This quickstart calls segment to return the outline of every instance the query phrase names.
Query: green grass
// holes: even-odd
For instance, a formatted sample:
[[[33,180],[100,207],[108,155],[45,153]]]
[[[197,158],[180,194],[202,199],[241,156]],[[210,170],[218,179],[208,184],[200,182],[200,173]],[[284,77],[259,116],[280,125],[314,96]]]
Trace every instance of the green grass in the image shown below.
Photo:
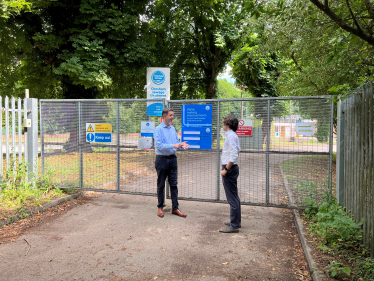
[[[3,181],[0,184],[0,220],[16,214],[21,214],[31,207],[41,206],[55,198],[63,196],[64,192],[52,184],[54,175],[51,169],[46,169],[46,172],[44,176],[34,176],[33,181],[28,181],[27,164],[23,163],[13,162],[6,171]],[[70,193],[72,191],[64,191]],[[16,169],[13,169],[14,165]],[[22,216],[27,216],[26,214]]]

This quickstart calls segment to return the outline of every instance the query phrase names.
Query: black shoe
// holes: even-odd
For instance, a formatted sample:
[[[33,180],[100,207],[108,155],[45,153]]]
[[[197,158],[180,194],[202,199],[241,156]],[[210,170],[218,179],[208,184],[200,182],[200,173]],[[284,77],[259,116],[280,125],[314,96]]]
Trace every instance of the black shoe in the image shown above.
[[[230,222],[225,222],[224,224],[226,225],[230,225]],[[241,223],[239,223],[239,228],[241,228]]]
[[[227,226],[226,228],[219,230],[219,232],[226,233],[239,233],[239,228],[234,228],[231,226]]]

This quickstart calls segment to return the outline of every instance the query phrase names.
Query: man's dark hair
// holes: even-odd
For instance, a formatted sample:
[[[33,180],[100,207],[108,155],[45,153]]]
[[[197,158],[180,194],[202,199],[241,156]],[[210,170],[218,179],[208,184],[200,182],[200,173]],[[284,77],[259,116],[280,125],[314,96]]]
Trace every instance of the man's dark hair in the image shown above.
[[[170,111],[174,112],[173,109],[169,108],[164,108],[162,112],[162,116],[164,117],[164,116],[169,114]]]
[[[228,126],[229,126],[229,128],[235,132],[236,132],[238,128],[239,122],[236,116],[232,115],[229,115],[224,118],[223,123],[224,124]]]

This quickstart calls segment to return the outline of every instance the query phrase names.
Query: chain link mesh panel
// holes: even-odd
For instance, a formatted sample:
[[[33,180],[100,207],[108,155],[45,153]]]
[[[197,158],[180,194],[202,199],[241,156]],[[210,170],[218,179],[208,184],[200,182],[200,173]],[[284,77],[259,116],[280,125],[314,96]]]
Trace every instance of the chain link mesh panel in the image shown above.
[[[148,117],[146,113],[147,109],[147,102],[143,100],[117,101],[110,100],[94,101],[65,101],[61,102],[51,101],[40,101],[41,113],[42,163],[45,172],[49,170],[54,171],[54,183],[60,187],[117,192],[156,195],[156,174],[154,168],[154,150],[138,149],[138,141],[141,136],[141,121],[155,121],[158,125],[161,117]],[[87,142],[86,123],[111,124],[111,142]]]
[[[217,187],[219,186],[219,178],[217,174],[217,170],[219,163],[219,156],[217,153],[217,134],[219,134],[220,126],[218,123],[217,115],[219,114],[218,107],[218,102],[194,102],[188,101],[176,102],[170,101],[168,106],[174,110],[174,117],[173,124],[178,134],[178,136],[181,140],[182,126],[182,106],[190,104],[212,104],[212,149],[208,150],[198,149],[192,149],[185,151],[177,151],[178,163],[178,196],[185,199],[189,199],[215,201],[219,200],[219,195]]]
[[[252,130],[250,135],[239,135],[241,150],[238,162],[240,173],[238,180],[239,196],[243,204],[304,207],[320,202],[331,185],[332,138],[331,133],[332,120],[331,116],[332,104],[327,98],[281,99],[264,99],[177,101],[169,101],[168,106],[174,110],[173,125],[181,139],[182,119],[182,106],[188,104],[212,104],[212,149],[193,149],[177,152],[178,162],[178,186],[180,199],[224,202],[226,198],[221,179],[221,151],[225,138],[221,124],[226,115],[235,115],[239,119],[250,123]],[[138,142],[141,137],[141,121],[154,121],[156,126],[160,124],[162,118],[147,116],[147,102],[143,100],[59,101],[48,101],[42,100],[41,105],[42,160],[44,167],[55,171],[55,182],[57,186],[93,190],[139,194],[156,195],[157,178],[154,166],[155,156],[154,149],[138,149]],[[86,140],[86,123],[99,123],[112,124],[112,141],[108,143],[91,143]]]

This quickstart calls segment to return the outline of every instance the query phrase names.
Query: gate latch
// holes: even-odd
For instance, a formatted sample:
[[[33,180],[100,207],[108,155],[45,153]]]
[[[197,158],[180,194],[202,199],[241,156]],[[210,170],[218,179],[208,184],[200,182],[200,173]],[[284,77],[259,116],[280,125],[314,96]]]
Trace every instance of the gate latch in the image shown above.
[[[23,122],[23,126],[27,128],[30,128],[31,126],[31,119],[24,119]]]

